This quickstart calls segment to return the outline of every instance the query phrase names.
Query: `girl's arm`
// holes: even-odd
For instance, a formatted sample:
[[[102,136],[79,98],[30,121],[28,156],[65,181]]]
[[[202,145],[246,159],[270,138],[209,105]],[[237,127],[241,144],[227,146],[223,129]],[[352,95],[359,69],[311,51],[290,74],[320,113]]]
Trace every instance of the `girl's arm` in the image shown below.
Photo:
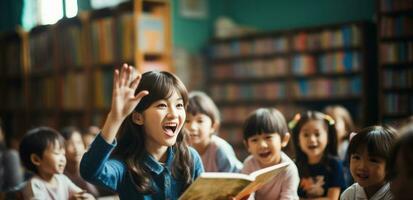
[[[102,129],[101,136],[107,143],[112,144],[121,125],[123,121],[134,109],[140,101],[145,95],[149,94],[147,90],[139,92],[135,97],[135,91],[140,82],[141,76],[138,72],[137,78],[133,78],[133,67],[126,64],[124,64],[120,72],[120,74],[118,70],[115,70],[113,84],[112,100],[111,109],[107,117]]]
[[[331,187],[333,188],[329,188],[328,191],[327,195],[328,199],[333,200],[338,200],[340,196],[340,191],[341,191],[340,187]]]
[[[108,187],[113,190],[116,190],[126,171],[126,166],[120,161],[109,158],[112,151],[116,147],[115,138],[117,133],[122,122],[133,110],[139,102],[142,97],[149,93],[146,91],[142,91],[135,96],[134,93],[140,81],[141,76],[139,75],[133,79],[132,76],[132,67],[125,64],[122,68],[120,73],[116,69],[114,75],[112,101],[111,109],[106,120],[101,133],[97,136],[90,146],[89,150],[84,154],[80,164],[80,172],[82,177],[86,180],[90,182]]]

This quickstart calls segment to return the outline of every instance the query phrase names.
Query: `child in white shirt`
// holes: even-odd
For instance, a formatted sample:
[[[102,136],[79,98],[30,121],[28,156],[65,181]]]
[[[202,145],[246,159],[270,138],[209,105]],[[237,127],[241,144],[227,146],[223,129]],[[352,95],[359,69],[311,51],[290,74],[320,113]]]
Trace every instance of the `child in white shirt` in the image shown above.
[[[388,127],[372,126],[363,129],[350,140],[349,149],[350,171],[355,183],[343,192],[340,198],[342,200],[374,200],[387,199],[385,200],[393,199],[393,196],[390,191],[390,186],[388,181],[389,175],[388,164],[392,148],[396,140],[396,132],[392,129]]]
[[[24,166],[35,174],[27,183],[23,190],[23,199],[36,199],[47,200],[51,199],[55,200],[74,199],[95,199],[92,195],[82,190],[66,177],[63,173],[66,163],[63,137],[55,130],[47,127],[39,127],[31,130],[25,135],[20,144],[19,152]]]

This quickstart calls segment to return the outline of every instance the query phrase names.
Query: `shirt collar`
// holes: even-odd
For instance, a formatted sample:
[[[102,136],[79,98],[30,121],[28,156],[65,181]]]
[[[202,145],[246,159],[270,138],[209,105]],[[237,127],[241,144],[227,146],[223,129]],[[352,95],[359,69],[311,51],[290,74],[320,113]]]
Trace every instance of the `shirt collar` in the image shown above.
[[[152,155],[148,154],[145,155],[144,162],[145,164],[148,168],[150,170],[158,175],[162,173],[164,170],[166,165],[167,167],[168,165],[169,169],[172,164],[173,159],[174,155],[173,149],[172,147],[168,147],[166,152],[167,156],[167,158],[165,164],[162,164],[154,158],[153,157]]]

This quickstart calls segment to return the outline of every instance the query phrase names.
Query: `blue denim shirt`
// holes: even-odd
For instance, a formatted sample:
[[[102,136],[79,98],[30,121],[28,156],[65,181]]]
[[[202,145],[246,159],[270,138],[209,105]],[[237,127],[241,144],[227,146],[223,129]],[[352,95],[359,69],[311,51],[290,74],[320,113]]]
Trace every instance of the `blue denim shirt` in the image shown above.
[[[109,144],[99,135],[98,135],[92,144],[88,152],[86,152],[82,159],[80,166],[80,172],[83,178],[89,182],[104,186],[118,192],[120,199],[138,199],[153,200],[151,199],[161,200],[178,199],[180,195],[184,192],[184,185],[183,181],[173,177],[171,173],[172,162],[174,157],[174,153],[171,147],[167,149],[167,159],[164,165],[155,160],[152,156],[148,155],[145,158],[144,163],[150,171],[152,180],[152,188],[154,193],[147,194],[139,193],[135,187],[128,172],[127,166],[123,161],[109,158],[112,151],[116,147],[116,142]],[[192,179],[194,180],[204,171],[201,159],[197,152],[193,149],[189,147],[190,153],[193,159]]]

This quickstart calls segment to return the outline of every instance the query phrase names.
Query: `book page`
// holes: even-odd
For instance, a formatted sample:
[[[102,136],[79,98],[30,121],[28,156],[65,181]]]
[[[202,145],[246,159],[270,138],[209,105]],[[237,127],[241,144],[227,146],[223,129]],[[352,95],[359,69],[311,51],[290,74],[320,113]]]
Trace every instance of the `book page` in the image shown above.
[[[244,179],[224,178],[207,178],[199,177],[184,193],[178,200],[197,200],[204,199],[223,200],[227,200],[231,197],[235,196],[246,186],[252,182]]]
[[[288,162],[284,163],[283,163],[269,167],[258,170],[250,174],[250,176],[255,177],[255,181],[251,183],[239,193],[236,197],[236,199],[241,199],[246,196],[256,191],[273,178],[284,171],[289,164]]]

